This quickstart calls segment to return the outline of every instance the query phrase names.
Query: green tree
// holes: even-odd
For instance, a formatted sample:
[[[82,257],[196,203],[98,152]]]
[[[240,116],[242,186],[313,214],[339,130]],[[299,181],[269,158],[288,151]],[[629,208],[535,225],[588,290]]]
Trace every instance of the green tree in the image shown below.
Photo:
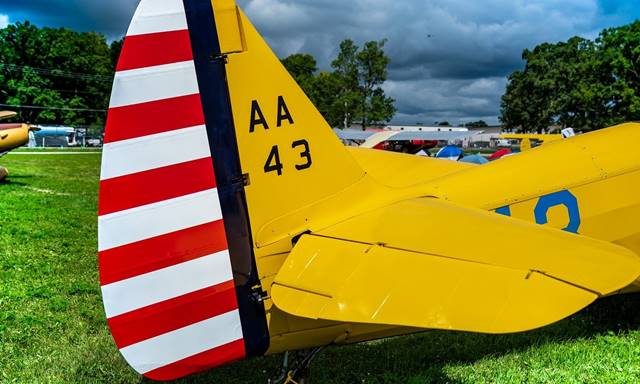
[[[617,28],[604,29],[597,40],[600,47],[602,64],[605,71],[609,74],[610,88],[609,100],[613,115],[618,117],[619,121],[640,120],[640,20],[631,24]]]
[[[583,131],[601,128],[625,121],[640,119],[640,48],[640,20],[629,25],[603,30],[595,41],[577,37],[555,44],[544,43],[534,48],[523,52],[524,70],[511,73],[501,105],[501,122],[508,128],[526,131],[544,131],[549,125],[556,124],[573,127]]]
[[[462,125],[469,128],[477,128],[488,127],[488,125],[486,122],[482,120],[478,120],[478,121],[469,122]]]
[[[309,97],[331,126],[347,128],[355,121],[360,120],[364,127],[372,123],[381,123],[389,121],[395,113],[394,100],[386,96],[380,85],[386,80],[389,60],[382,49],[386,40],[366,43],[362,50],[351,40],[347,39],[341,42],[338,54],[331,64],[332,72],[318,72],[316,59],[310,54],[295,54],[281,60],[285,67]]]
[[[380,41],[368,41],[356,56],[359,83],[361,108],[360,113],[361,123],[363,128],[372,123],[381,123],[389,121],[395,113],[394,100],[386,96],[381,86],[387,79],[387,67],[390,61],[389,57],[385,54],[383,48],[388,40],[384,39]]]
[[[83,125],[104,123],[105,112],[86,110],[103,110],[107,107],[114,70],[108,45],[104,36],[96,33],[79,33],[66,29],[38,28],[28,22],[11,25],[0,30],[0,82],[4,85],[0,91],[0,103],[12,105],[30,106],[18,109],[21,119],[33,123],[56,123],[72,125]]]
[[[368,122],[379,124],[385,123],[391,120],[395,113],[396,109],[394,104],[395,100],[386,96],[382,88],[378,87],[373,90],[368,102],[367,101],[368,115]]]
[[[542,44],[532,51],[524,50],[523,58],[526,62],[524,71],[511,74],[508,79],[507,91],[502,100],[502,107],[503,111],[502,118],[503,124],[509,128],[519,128],[526,132],[534,130],[541,131],[553,123],[553,116],[551,95],[555,86],[555,80],[550,73],[552,64],[548,58],[553,57],[553,44]]]
[[[342,87],[339,76],[334,72],[326,72],[322,71],[314,79],[314,84],[311,99],[329,124],[333,127],[339,127],[344,125],[344,98],[339,96],[342,91]]]
[[[123,39],[113,41],[109,47],[110,51],[110,55],[112,63],[112,68],[116,68],[120,55],[124,42],[124,38],[121,38]]]
[[[317,70],[317,63],[315,58],[309,54],[293,54],[282,60],[284,66],[310,98],[313,93],[314,81],[314,76]]]
[[[333,96],[336,100],[332,104],[341,112],[337,113],[340,117],[342,127],[347,129],[358,115],[359,107],[360,106],[359,71],[357,58],[359,49],[352,40],[346,39],[340,43],[338,56],[331,64],[338,84],[337,93]]]

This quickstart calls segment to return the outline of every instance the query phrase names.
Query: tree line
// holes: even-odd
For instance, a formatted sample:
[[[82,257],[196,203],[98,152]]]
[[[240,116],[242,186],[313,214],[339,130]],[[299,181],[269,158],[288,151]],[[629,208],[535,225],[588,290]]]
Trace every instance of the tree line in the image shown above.
[[[500,120],[505,127],[525,131],[543,131],[553,124],[584,130],[596,129],[627,121],[640,120],[640,20],[626,26],[605,29],[593,40],[577,37],[558,43],[545,43],[523,51],[524,68],[509,75],[506,89],[501,101]],[[0,109],[18,110],[20,119],[31,123],[102,127],[105,122],[115,65],[122,45],[122,40],[109,43],[103,35],[93,32],[82,33],[63,28],[39,28],[27,22],[18,22],[0,30]],[[308,54],[294,54],[281,61],[332,126],[347,127],[357,123],[366,126],[386,123],[392,119],[396,111],[393,99],[387,96],[381,86],[387,79],[387,70],[390,60],[383,50],[387,40],[366,42],[361,48],[351,40],[343,40],[329,71],[318,71],[316,58]],[[472,124],[485,125],[482,121]]]
[[[396,111],[393,99],[386,96],[381,86],[387,80],[387,67],[390,60],[383,50],[387,40],[366,42],[362,47],[358,47],[350,38],[341,42],[338,55],[331,63],[332,71],[318,71],[316,58],[309,54],[292,54],[281,61],[322,114],[331,126],[346,128],[355,123],[359,124],[363,127],[384,124],[392,119]]]
[[[19,119],[26,122],[42,124],[62,124],[76,126],[90,126],[103,127],[105,120],[116,61],[121,46],[120,42],[109,44],[103,35],[93,32],[81,33],[63,28],[39,28],[28,22],[18,22],[0,30],[0,109],[9,109],[19,112]]]
[[[501,102],[501,121],[505,127],[528,132],[533,131],[542,132],[554,124],[586,131],[605,127],[628,121],[640,120],[640,20],[628,25],[603,30],[595,40],[576,37],[555,44],[545,43],[537,46],[532,50],[524,50],[522,57],[525,62],[524,70],[513,72],[508,78],[508,83]]]
[[[40,28],[28,22],[18,22],[0,30],[0,109],[10,109],[19,112],[18,120],[39,124],[62,124],[74,126],[104,126],[115,68],[122,45],[122,40],[109,43],[103,35],[93,32],[80,33],[64,28]],[[341,42],[339,54],[332,63],[333,72],[318,71],[315,57],[305,54],[295,54],[284,59],[283,63],[332,126],[349,126],[355,122],[368,126],[389,121],[395,113],[394,100],[386,96],[380,86],[386,79],[389,60],[384,51],[385,40],[367,42],[361,49],[351,39]]]

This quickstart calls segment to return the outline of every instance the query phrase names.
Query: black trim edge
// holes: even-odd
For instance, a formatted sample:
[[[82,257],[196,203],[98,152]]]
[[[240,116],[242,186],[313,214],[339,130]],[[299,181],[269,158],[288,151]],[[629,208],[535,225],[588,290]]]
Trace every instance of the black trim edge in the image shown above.
[[[250,226],[244,188],[238,148],[225,69],[225,59],[221,53],[211,0],[184,0],[187,21],[190,34],[195,66],[211,153],[213,158],[218,194],[220,199],[231,260],[247,357],[264,355],[269,346],[269,334],[264,305],[261,300],[256,300],[254,287],[260,286],[253,250]]]

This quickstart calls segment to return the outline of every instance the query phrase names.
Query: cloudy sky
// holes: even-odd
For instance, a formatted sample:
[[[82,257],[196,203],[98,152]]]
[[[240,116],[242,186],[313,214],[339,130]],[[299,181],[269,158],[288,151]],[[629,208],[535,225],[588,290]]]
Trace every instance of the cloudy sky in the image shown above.
[[[348,37],[359,43],[370,40],[388,38],[386,50],[391,59],[389,78],[384,87],[388,94],[395,98],[398,111],[394,121],[407,124],[416,123],[430,124],[446,120],[454,124],[481,119],[493,124],[497,123],[500,97],[504,91],[506,75],[522,67],[521,51],[543,42],[557,42],[575,35],[594,38],[601,29],[626,24],[640,17],[640,0],[333,0],[237,0],[280,57],[298,52],[311,53],[317,58],[322,69],[328,69],[340,41]],[[0,0],[0,26],[27,19],[40,26],[64,26],[79,30],[97,30],[112,39],[123,36],[138,0]]]

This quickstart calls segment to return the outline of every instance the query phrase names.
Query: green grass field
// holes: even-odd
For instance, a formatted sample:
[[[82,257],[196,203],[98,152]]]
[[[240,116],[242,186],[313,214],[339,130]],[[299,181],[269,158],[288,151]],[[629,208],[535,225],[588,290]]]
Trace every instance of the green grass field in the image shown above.
[[[124,363],[110,337],[103,314],[98,281],[96,218],[100,155],[10,155],[1,159],[0,164],[10,169],[10,180],[0,185],[0,383],[133,383],[146,382]],[[605,298],[571,318],[540,330],[524,334],[500,336],[439,332],[430,332],[346,347],[329,348],[312,363],[311,383],[640,383],[640,294]],[[282,356],[275,356],[246,361],[180,381],[184,383],[265,383],[278,369]]]
[[[101,152],[101,148],[91,147],[68,147],[60,148],[48,147],[44,148],[40,147],[31,148],[27,147],[21,147],[14,150],[13,152],[33,152],[37,153],[42,152]]]

